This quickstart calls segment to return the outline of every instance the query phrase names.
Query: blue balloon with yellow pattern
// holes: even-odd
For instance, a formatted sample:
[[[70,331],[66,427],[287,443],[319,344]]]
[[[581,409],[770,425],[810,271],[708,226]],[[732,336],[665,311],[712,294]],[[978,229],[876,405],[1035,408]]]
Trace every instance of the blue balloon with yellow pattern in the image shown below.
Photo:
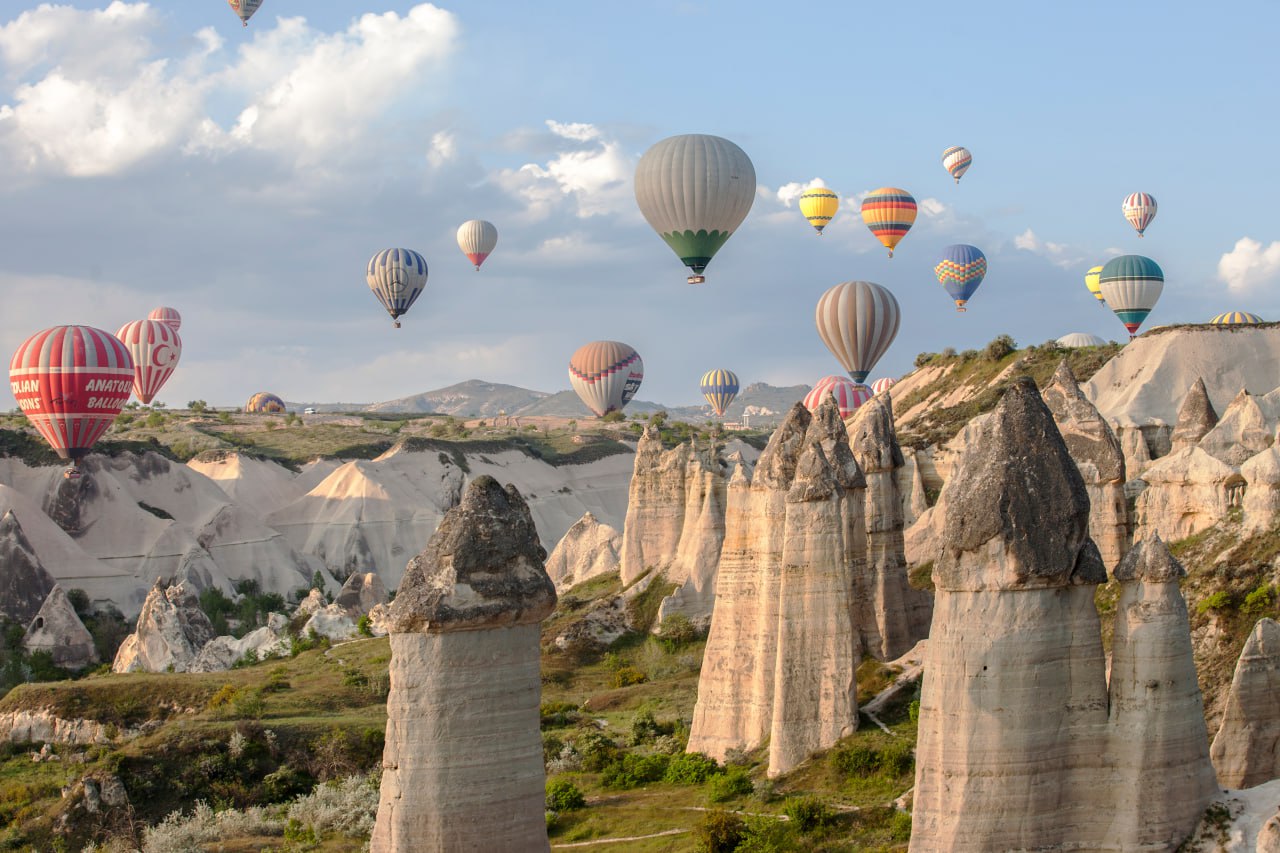
[[[959,312],[967,311],[966,304],[982,282],[987,272],[987,261],[983,252],[976,247],[966,244],[953,244],[944,248],[939,262],[935,267],[935,275],[954,301]]]
[[[701,380],[700,388],[705,398],[719,417],[723,417],[725,412],[736,397],[740,389],[738,377],[734,372],[724,369],[714,369],[704,374]]]

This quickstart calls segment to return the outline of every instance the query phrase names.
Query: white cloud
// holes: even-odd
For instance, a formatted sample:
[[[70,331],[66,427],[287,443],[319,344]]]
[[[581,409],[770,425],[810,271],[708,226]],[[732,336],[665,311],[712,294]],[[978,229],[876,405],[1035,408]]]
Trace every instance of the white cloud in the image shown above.
[[[918,211],[929,218],[941,218],[950,211],[950,208],[944,203],[935,198],[930,197],[922,199],[918,203]]]
[[[776,192],[776,197],[785,207],[789,208],[799,200],[804,191],[811,188],[827,186],[824,180],[817,177],[806,183],[792,182],[782,185]]]
[[[1232,251],[1222,254],[1218,264],[1218,276],[1234,294],[1248,294],[1262,287],[1280,283],[1280,241],[1275,241],[1265,248],[1261,242],[1248,237],[1244,237],[1237,241]]]
[[[546,124],[553,134],[562,138],[582,142],[592,141],[600,138],[600,132],[595,126],[588,123],[562,123],[547,119]]]
[[[1054,265],[1064,269],[1069,269],[1077,266],[1082,263],[1086,256],[1079,250],[1066,244],[1052,242],[1041,239],[1029,226],[1022,234],[1015,236],[1013,241],[1016,248],[1042,256]]]
[[[453,133],[449,131],[438,131],[432,137],[431,144],[427,154],[427,159],[432,167],[437,168],[454,159],[457,154],[457,148],[456,139]]]
[[[601,130],[590,124],[563,124],[548,120],[547,125],[554,137],[570,142],[581,142],[584,147],[569,151],[560,151],[544,164],[528,163],[516,169],[502,169],[490,176],[495,184],[524,202],[526,219],[543,220],[566,203],[577,217],[584,218],[634,209],[631,186],[635,163],[617,140],[606,138]]]
[[[0,28],[0,59],[6,76],[14,78],[42,68],[59,69],[61,74],[80,79],[97,75],[118,75],[146,62],[153,49],[149,34],[159,24],[159,16],[146,2],[127,3],[116,0],[102,10],[81,10],[69,5],[44,4],[25,11]]]

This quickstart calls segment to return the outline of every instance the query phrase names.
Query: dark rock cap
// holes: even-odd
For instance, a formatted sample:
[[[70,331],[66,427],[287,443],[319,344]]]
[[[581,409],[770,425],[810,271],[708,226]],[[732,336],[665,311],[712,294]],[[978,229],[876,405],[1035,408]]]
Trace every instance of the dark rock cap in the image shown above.
[[[430,633],[494,628],[541,622],[555,606],[556,592],[543,564],[547,555],[541,545],[527,504],[514,485],[502,486],[491,476],[481,476],[469,484],[459,505],[448,512],[422,553],[410,561],[390,612],[392,633],[426,632]]]
[[[1123,482],[1126,478],[1123,450],[1119,440],[1110,426],[1081,390],[1067,360],[1062,359],[1050,382],[1042,391],[1042,399],[1053,415],[1071,456],[1079,463],[1088,462],[1096,468],[1099,482]]]
[[[1172,555],[1158,534],[1152,534],[1134,545],[1126,554],[1114,571],[1115,580],[1123,582],[1138,580],[1149,583],[1175,583],[1186,576],[1186,571],[1182,564]]]
[[[819,441],[808,441],[797,464],[792,484],[787,495],[788,503],[816,502],[833,498],[838,492],[836,471],[827,458]]]
[[[805,450],[802,450],[800,466],[804,465],[803,460],[809,445],[816,444],[822,449],[826,462],[830,464],[833,489],[843,490],[865,488],[865,478],[849,445],[847,428],[840,416],[839,405],[830,393],[820,405],[811,422],[805,436]],[[797,479],[801,476],[798,466],[796,475]],[[811,467],[809,474],[816,473]]]
[[[1218,423],[1219,417],[1209,398],[1202,378],[1197,378],[1187,393],[1179,409],[1176,424],[1171,436],[1171,441],[1175,449],[1197,443]]]
[[[895,470],[904,466],[905,461],[897,440],[891,399],[889,393],[881,393],[873,397],[857,409],[848,426],[850,447],[863,472],[881,472]]]
[[[1094,581],[1102,562],[1081,557],[1088,540],[1089,501],[1084,483],[1050,412],[1029,377],[1018,379],[1006,392],[993,412],[972,423],[966,432],[970,440],[938,505],[944,515],[943,548],[933,573],[939,589],[959,590],[981,588],[1056,587]],[[1003,547],[990,546],[994,539]]]
[[[773,489],[789,489],[795,474],[796,466],[804,446],[807,432],[813,417],[802,403],[795,403],[781,424],[774,432],[756,464],[752,482]]]
[[[56,582],[43,566],[23,530],[15,514],[9,509],[0,519],[0,616],[23,625],[27,624],[36,616]]]

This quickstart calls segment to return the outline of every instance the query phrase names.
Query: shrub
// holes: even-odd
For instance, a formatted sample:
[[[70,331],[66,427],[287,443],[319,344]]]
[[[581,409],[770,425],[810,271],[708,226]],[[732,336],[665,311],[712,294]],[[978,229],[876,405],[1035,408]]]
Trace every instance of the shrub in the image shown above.
[[[1241,612],[1247,615],[1256,616],[1261,615],[1273,609],[1276,601],[1276,591],[1274,587],[1268,584],[1264,584],[1248,593],[1241,608]]]
[[[908,713],[911,723],[918,724],[920,711],[920,699],[910,701],[908,708]]]
[[[633,666],[628,665],[615,670],[612,676],[611,683],[614,688],[622,688],[634,685],[645,683],[648,679],[645,673]]]
[[[366,837],[372,833],[379,797],[379,775],[371,774],[354,776],[316,786],[312,793],[296,800],[290,805],[287,814],[289,820],[309,829],[320,838],[327,833],[337,833],[351,838]]]
[[[706,813],[701,821],[695,828],[694,833],[700,853],[732,853],[744,839],[746,826],[741,817],[723,810],[714,810]]]
[[[1231,603],[1231,596],[1229,592],[1225,590],[1221,590],[1206,597],[1199,602],[1197,606],[1197,613],[1201,615],[1205,614],[1208,610],[1223,610],[1228,608]]]
[[[605,414],[601,419],[604,423],[615,423],[623,421],[625,419],[625,415],[620,410],[615,410]]]
[[[700,639],[701,634],[689,619],[684,614],[676,613],[667,617],[662,621],[658,636],[659,641],[669,653],[674,653],[684,646],[688,645]]]
[[[915,358],[913,363],[916,368],[923,368],[933,360],[936,354],[927,352],[920,352]]]
[[[999,361],[1009,355],[1016,351],[1017,347],[1016,343],[1012,337],[1006,334],[998,336],[990,341],[984,349],[983,354],[984,358],[989,361]]]
[[[632,721],[629,743],[634,746],[649,742],[664,734],[670,734],[674,727],[669,724],[665,726],[658,724],[650,710],[643,710],[634,717]]]
[[[605,787],[625,790],[637,787],[646,783],[663,780],[671,757],[664,755],[655,755],[641,756],[630,753],[622,753],[617,759],[603,769],[600,783]]]
[[[710,801],[715,803],[724,802],[740,796],[750,795],[754,791],[754,786],[746,770],[740,767],[731,767],[726,772],[711,777],[707,783],[707,794]]]
[[[357,633],[361,636],[368,637],[373,637],[372,625],[370,617],[367,613],[360,616],[356,626]]]
[[[835,815],[832,809],[827,805],[814,797],[800,797],[787,800],[784,806],[784,812],[802,833],[809,833],[827,826],[833,822]]]
[[[879,755],[876,750],[863,744],[849,744],[832,750],[829,756],[830,765],[843,775],[865,777],[873,775],[879,770]]]
[[[720,774],[722,770],[714,760],[701,753],[684,753],[671,757],[662,781],[677,784],[691,785],[704,783],[713,776]]]
[[[582,767],[589,771],[597,772],[602,770],[616,759],[620,751],[616,743],[604,734],[596,731],[588,731],[577,739],[575,745],[577,751],[582,757]]]
[[[567,780],[561,779],[554,779],[546,782],[546,808],[552,811],[559,812],[572,811],[583,807],[587,804],[585,797],[581,790]]]

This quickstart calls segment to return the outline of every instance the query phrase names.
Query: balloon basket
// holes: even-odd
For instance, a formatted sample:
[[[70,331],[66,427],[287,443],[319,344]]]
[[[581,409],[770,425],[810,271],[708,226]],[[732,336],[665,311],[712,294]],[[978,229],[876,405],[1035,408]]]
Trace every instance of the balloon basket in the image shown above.
[[[689,275],[686,282],[691,285],[704,284],[706,280],[705,276],[701,275]]]
[[[81,471],[76,466],[72,466],[65,469],[62,473],[65,480],[71,481],[75,481],[80,479],[82,475]]]
[[[397,329],[401,328],[401,324],[398,320],[393,322],[393,327]]]

